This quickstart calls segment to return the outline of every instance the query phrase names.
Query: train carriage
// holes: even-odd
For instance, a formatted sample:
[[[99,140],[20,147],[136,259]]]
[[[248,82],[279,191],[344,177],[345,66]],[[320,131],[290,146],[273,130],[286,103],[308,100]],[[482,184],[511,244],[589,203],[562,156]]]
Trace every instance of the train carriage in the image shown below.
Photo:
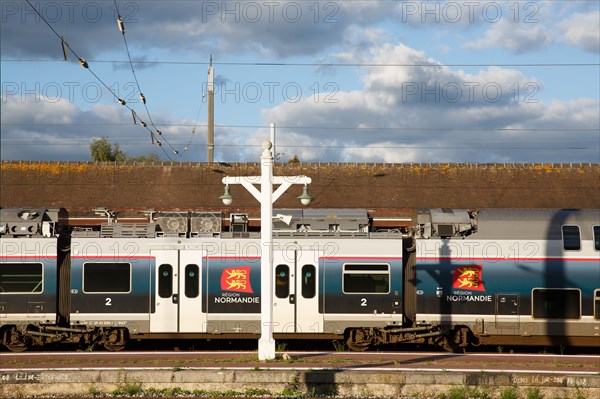
[[[33,209],[2,209],[0,213],[1,219],[0,230],[2,234],[0,256],[0,341],[11,350],[16,352],[24,350],[27,346],[23,338],[25,333],[30,335],[41,334],[36,326],[41,325],[55,326],[58,318],[58,281],[59,265],[61,261],[56,234],[59,214],[59,210]]]
[[[76,233],[71,241],[71,323],[113,329],[109,341],[103,341],[105,346],[117,350],[127,339],[166,338],[176,335],[181,338],[233,337],[256,338],[260,333],[260,306],[261,300],[260,267],[261,243],[255,236],[239,237],[233,234],[229,237],[156,236],[152,238],[94,237],[81,237]],[[350,326],[383,328],[401,323],[402,261],[401,253],[402,241],[400,234],[386,235],[388,239],[372,240],[364,232],[345,239],[325,238],[320,234],[297,238],[277,237],[273,243],[274,286],[273,309],[273,331],[279,338],[305,338],[316,333],[321,337],[340,338]]]
[[[380,231],[370,224],[365,210],[335,210],[290,211],[290,225],[275,222],[273,246],[273,331],[276,339],[308,338],[342,340],[353,350],[365,350],[379,345],[399,343],[437,345],[453,351],[471,345],[573,345],[597,346],[600,333],[600,210],[573,211],[467,210],[432,209],[419,211],[411,228]],[[59,228],[60,210],[5,210],[1,212],[0,295],[0,342],[12,352],[62,341],[120,351],[131,339],[256,338],[260,335],[261,285],[261,243],[258,232],[248,232],[240,215],[233,215],[230,231],[221,231],[220,214],[182,212],[160,215],[147,223],[122,223],[111,219],[97,228]]]
[[[457,343],[468,339],[466,332],[470,333],[472,343],[502,345],[596,345],[600,332],[600,213],[596,211],[487,210],[477,215],[476,231],[466,231],[455,235],[449,226],[444,234],[444,225],[456,225],[462,210],[448,210],[440,217],[440,212],[423,211],[420,215],[416,253],[416,282],[417,306],[416,319],[430,323],[443,323],[455,329]]]

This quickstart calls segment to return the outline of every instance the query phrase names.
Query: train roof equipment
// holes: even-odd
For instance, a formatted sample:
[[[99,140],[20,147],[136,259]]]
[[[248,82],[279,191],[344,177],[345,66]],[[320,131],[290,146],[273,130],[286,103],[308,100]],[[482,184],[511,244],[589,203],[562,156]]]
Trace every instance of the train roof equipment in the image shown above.
[[[210,237],[220,234],[222,229],[222,221],[223,217],[222,212],[190,212],[190,236],[195,237],[199,236]]]
[[[5,208],[0,210],[0,236],[17,237],[22,237],[26,238],[35,237],[54,237],[58,235],[58,230],[59,218],[61,211],[60,209],[30,208]]]
[[[467,236],[477,231],[477,214],[463,209],[433,208],[435,209],[421,209],[417,211],[417,217],[416,236],[420,238],[441,237],[441,238],[462,237]]]

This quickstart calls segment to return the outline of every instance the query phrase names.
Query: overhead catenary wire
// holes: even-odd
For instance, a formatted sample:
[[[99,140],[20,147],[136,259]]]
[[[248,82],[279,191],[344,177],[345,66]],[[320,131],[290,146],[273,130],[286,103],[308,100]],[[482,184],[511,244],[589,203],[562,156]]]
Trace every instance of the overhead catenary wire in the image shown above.
[[[377,127],[335,126],[312,125],[300,126],[293,126],[277,125],[277,129],[302,130],[320,130],[341,131],[343,134],[347,131],[356,131],[409,132],[456,133],[503,132],[501,131],[514,132],[596,132],[600,133],[600,128],[570,128],[566,127],[552,128],[530,128],[526,127],[504,128],[500,127],[492,128],[454,128],[450,127],[438,128],[396,127]],[[51,126],[128,126],[128,123],[59,123],[47,123],[41,124],[33,122],[22,123],[2,122],[0,120],[0,125],[13,126],[34,126],[38,125]],[[271,125],[242,125],[216,124],[216,128],[262,129],[268,129]],[[160,123],[159,126],[178,127],[206,127],[208,124],[188,123]]]
[[[25,0],[26,2],[49,28],[53,32],[55,36],[61,40],[61,46],[63,46],[63,55],[66,56],[70,52],[76,58],[78,63],[85,69],[89,71],[100,84],[105,87],[108,92],[113,95],[116,100],[123,106],[130,110],[132,113],[136,113],[131,106],[127,105],[125,101],[118,96],[90,67],[89,63],[74,50],[68,43],[54,28],[33,4],[29,0]],[[161,148],[169,160],[172,160],[169,154],[162,146]],[[152,135],[154,134],[151,129],[146,126],[142,126]]]
[[[328,130],[333,133],[347,134],[348,130],[353,130],[358,133],[370,131],[380,131],[384,134],[397,133],[412,135],[406,138],[407,142],[401,143],[402,136],[380,137],[373,143],[371,136],[367,137],[355,136],[349,143],[329,142],[325,144],[305,144],[281,143],[280,147],[284,148],[309,149],[356,149],[360,150],[387,149],[421,149],[434,150],[447,149],[471,151],[475,149],[479,150],[558,151],[570,150],[575,151],[598,151],[598,137],[599,129],[589,128],[472,128],[465,129],[453,128],[371,128],[362,127],[349,128],[321,126],[280,126],[281,130]],[[441,146],[434,143],[428,144],[415,142],[414,133],[422,132],[446,134],[452,136],[461,135],[453,138],[451,142],[459,145],[447,145]],[[503,139],[483,136],[476,143],[471,136],[483,132],[495,133],[499,132],[512,133],[516,131],[520,133],[519,146],[509,145],[502,145]],[[572,136],[550,137],[544,137],[543,146],[535,135],[542,133],[557,133],[576,132],[588,135],[593,133],[594,137],[577,139],[577,144],[573,143]],[[215,147],[226,148],[259,148],[262,144],[246,143],[231,143],[223,142]],[[82,139],[47,140],[48,145],[83,145],[76,143]],[[25,145],[28,139],[2,139],[3,145],[15,146]],[[267,128],[270,126],[252,125],[220,125],[216,128]],[[126,146],[135,144],[129,142],[137,140],[132,136],[119,135],[119,139]],[[41,125],[34,123],[3,123],[3,125]],[[189,127],[193,124],[178,124],[169,126]],[[368,140],[367,144],[360,144],[364,140]],[[72,125],[65,123],[53,125]],[[185,143],[174,143],[179,146]],[[119,125],[129,125],[123,122]],[[78,126],[83,124],[74,124]]]
[[[537,145],[529,146],[515,146],[489,145],[491,144],[474,146],[470,141],[470,146],[458,145],[443,146],[407,144],[405,145],[371,145],[367,146],[346,144],[342,145],[334,144],[329,143],[325,145],[313,144],[315,145],[287,144],[280,144],[279,147],[284,148],[325,149],[356,149],[361,150],[384,149],[415,149],[438,150],[442,151],[451,149],[452,150],[471,151],[475,149],[480,150],[507,150],[530,151],[546,151],[551,150],[562,151],[566,150],[581,151],[596,151],[600,150],[600,146],[582,145],[552,146],[541,146]],[[89,144],[81,139],[61,139],[44,142],[36,145],[45,146],[54,145],[63,146],[67,143],[71,146],[84,146]],[[263,144],[230,144],[224,143],[215,146],[223,148],[261,148]],[[33,145],[28,142],[18,142],[26,139],[3,139],[4,145],[19,146],[25,145],[29,146]],[[125,139],[123,146],[136,145],[135,139],[131,139],[132,143],[129,145]],[[82,143],[78,143],[74,140],[80,140]],[[17,141],[11,144],[10,141]]]
[[[213,62],[213,65],[230,66],[247,66],[268,67],[272,66],[281,67],[330,67],[334,68],[351,67],[404,67],[408,68],[412,67],[425,68],[462,67],[533,67],[542,68],[546,67],[550,68],[573,67],[599,67],[600,63],[571,63],[559,62],[537,63],[503,63],[499,62],[481,63],[366,63],[322,62],[266,62],[244,61],[222,61],[220,62]],[[135,60],[134,64],[200,65],[209,65],[207,61],[171,60]],[[0,59],[3,62],[55,62],[61,60],[55,59],[40,59],[42,58],[30,59],[21,58],[19,59]],[[128,60],[93,59],[89,62],[100,63],[129,63]]]
[[[191,144],[197,128],[199,126],[198,123],[200,115],[202,109],[203,101],[201,101],[198,109],[193,127],[191,133],[190,138],[186,146],[184,147],[184,151],[188,151]],[[206,93],[202,93],[202,98],[206,97]],[[207,125],[199,125],[202,126],[209,126]]]
[[[141,102],[145,109],[150,124],[156,132],[156,135],[162,136],[162,132],[156,127],[152,118],[148,107],[146,98],[141,89],[140,85],[133,63],[125,32],[125,26],[120,14],[117,0],[114,0],[115,10],[117,17],[117,25],[123,39],[131,71],[134,78]],[[162,139],[171,149],[177,156],[180,152],[173,147],[167,139],[163,135]],[[155,137],[155,133],[151,131],[151,144],[160,143]],[[140,121],[143,127],[147,127],[147,123]]]
[[[513,134],[516,130],[520,133],[518,143],[550,143],[573,143],[573,136],[564,135],[565,132],[581,133],[576,142],[587,142],[595,144],[600,143],[599,139],[600,129],[571,129],[549,128],[545,129],[535,128],[519,130],[498,128],[459,130],[461,129],[447,131],[443,129],[420,129],[408,130],[404,129],[394,130],[390,129],[381,131],[379,135],[374,139],[372,134],[366,135],[361,133],[369,130],[362,129],[356,130],[354,136],[348,136],[349,132],[345,130],[338,130],[331,133],[339,133],[341,137],[326,136],[332,146],[339,146],[337,139],[342,139],[346,142],[357,143],[364,141],[374,145],[382,143],[422,140],[421,132],[448,135],[447,139],[456,142],[477,143],[482,141],[489,142],[504,142],[505,138],[495,135],[499,133]],[[237,142],[229,144],[224,142],[222,146],[251,147],[261,147],[260,143],[251,143]],[[322,148],[327,147],[327,144],[319,144],[311,145],[305,144],[297,145],[289,143],[285,146],[317,147]],[[311,127],[312,136],[319,135],[322,129],[327,131],[327,127]],[[26,141],[31,140],[26,138],[3,138],[1,142],[6,143],[10,141]],[[6,123],[2,125],[35,126],[46,126],[46,124],[16,124]],[[135,140],[135,136],[119,134],[122,140]],[[75,126],[90,126],[90,124],[63,124],[52,124],[52,125]],[[550,133],[554,136],[544,135],[541,142],[539,133]],[[426,136],[432,140],[439,140],[440,136]],[[58,140],[66,142],[79,140],[78,139],[64,139]],[[296,127],[282,127],[281,130],[292,130]],[[91,124],[91,126],[103,126],[103,124]],[[491,135],[481,135],[484,131]],[[119,126],[126,126],[129,124],[123,123]],[[217,128],[225,128],[223,125]],[[430,147],[437,147],[436,144]],[[187,127],[192,126],[187,123]]]

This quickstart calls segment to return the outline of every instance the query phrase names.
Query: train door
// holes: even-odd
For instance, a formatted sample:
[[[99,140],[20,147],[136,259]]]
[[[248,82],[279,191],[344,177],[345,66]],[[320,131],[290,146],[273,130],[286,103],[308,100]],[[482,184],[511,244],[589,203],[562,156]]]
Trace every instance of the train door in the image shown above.
[[[179,250],[151,250],[151,256],[155,258],[156,262],[154,272],[154,295],[155,307],[154,311],[150,316],[150,332],[178,332],[178,290],[179,254]]]
[[[317,289],[318,285],[317,278],[318,253],[309,249],[303,250],[299,247],[292,249],[274,251],[274,285],[273,310],[274,332],[279,333],[313,333],[322,332],[323,324],[323,317],[318,310],[318,294]]]
[[[155,288],[154,292],[155,310],[150,316],[150,332],[202,332],[206,321],[206,315],[201,312],[201,297],[200,293],[201,281],[200,267],[202,260],[202,250],[188,250],[184,251],[174,250],[152,250],[151,254],[156,260],[154,274]]]
[[[202,313],[201,276],[201,267],[204,254],[203,250],[186,250],[180,251],[179,282],[179,332],[205,332],[206,324],[206,313]]]

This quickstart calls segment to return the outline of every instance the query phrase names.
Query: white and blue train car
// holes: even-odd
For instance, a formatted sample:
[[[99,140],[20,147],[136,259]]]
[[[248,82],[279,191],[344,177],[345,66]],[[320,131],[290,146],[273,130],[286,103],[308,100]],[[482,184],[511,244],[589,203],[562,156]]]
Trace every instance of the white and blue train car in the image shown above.
[[[438,210],[422,210],[418,216],[416,255],[416,321],[432,324],[442,324],[453,330],[453,343],[463,346],[468,343],[538,345],[597,345],[600,340],[600,214],[598,210],[576,211],[506,210],[485,210],[471,216],[464,210]]]
[[[260,333],[261,283],[261,243],[257,238],[212,238],[159,237],[150,239],[104,238],[73,238],[71,242],[71,324],[82,326],[102,328],[108,334],[101,342],[111,349],[119,349],[130,338],[185,338],[220,337],[257,337]],[[354,238],[331,240],[320,238],[275,238],[273,245],[273,328],[276,338],[343,337],[345,330],[353,326],[383,328],[389,325],[401,325],[402,265],[402,239],[398,235],[387,239]]]
[[[412,228],[402,231],[376,231],[368,221],[366,211],[336,209],[298,213],[290,226],[275,225],[273,244],[273,330],[276,339],[315,338],[344,341],[352,350],[364,350],[378,345],[403,343],[437,345],[451,350],[472,345],[573,345],[598,346],[600,327],[600,211],[560,211],[486,210],[479,212],[437,209],[419,211]],[[116,350],[123,349],[131,339],[257,338],[260,334],[261,284],[261,243],[258,232],[252,233],[233,222],[229,232],[222,232],[220,215],[182,213],[157,217],[147,223],[107,222],[98,229],[77,229],[70,231],[58,228],[59,211],[35,210],[2,210],[0,266],[0,342],[12,352],[56,342],[70,342]]]
[[[36,209],[0,209],[0,246],[0,342],[14,351],[20,351],[26,348],[24,336],[31,325],[41,325],[56,326],[56,322],[59,318],[58,285],[59,266],[62,261],[58,247],[57,232],[59,225],[59,210]],[[36,334],[33,330],[28,334]]]

